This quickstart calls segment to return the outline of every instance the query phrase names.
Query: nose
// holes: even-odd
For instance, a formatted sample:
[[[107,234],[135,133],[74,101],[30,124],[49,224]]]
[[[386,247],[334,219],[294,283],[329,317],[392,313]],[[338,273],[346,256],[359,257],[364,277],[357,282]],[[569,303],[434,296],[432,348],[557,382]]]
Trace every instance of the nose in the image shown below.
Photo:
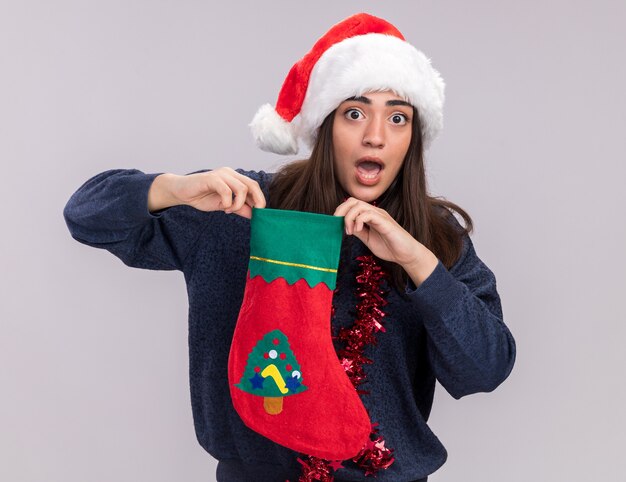
[[[384,120],[378,116],[374,116],[367,124],[363,136],[363,144],[370,147],[383,148],[385,143]]]

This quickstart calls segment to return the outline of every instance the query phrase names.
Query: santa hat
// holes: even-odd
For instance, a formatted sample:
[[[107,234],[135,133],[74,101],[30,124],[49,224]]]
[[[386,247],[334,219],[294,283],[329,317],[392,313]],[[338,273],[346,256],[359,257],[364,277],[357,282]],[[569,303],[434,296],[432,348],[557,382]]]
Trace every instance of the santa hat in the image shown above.
[[[263,150],[280,154],[294,154],[298,152],[298,138],[303,139],[310,149],[314,145],[319,127],[328,114],[348,98],[362,95],[369,91],[391,90],[417,108],[421,124],[424,148],[428,148],[443,126],[444,81],[425,55],[408,43],[398,29],[383,19],[364,13],[358,13],[336,24],[314,44],[313,48],[291,68],[283,84],[275,107],[265,103],[258,111],[250,124],[257,146]]]

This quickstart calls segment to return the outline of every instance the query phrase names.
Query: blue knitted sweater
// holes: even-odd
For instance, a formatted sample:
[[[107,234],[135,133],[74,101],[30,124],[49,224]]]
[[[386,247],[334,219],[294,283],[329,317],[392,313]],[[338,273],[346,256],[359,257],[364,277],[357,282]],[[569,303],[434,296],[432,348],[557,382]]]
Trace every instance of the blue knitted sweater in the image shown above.
[[[151,213],[147,209],[148,190],[158,173],[147,174],[135,169],[116,169],[101,173],[86,181],[68,200],[63,213],[72,237],[83,244],[107,250],[132,267],[155,270],[181,270],[186,282],[189,306],[189,342],[191,402],[196,435],[203,448],[218,460],[217,481],[284,482],[286,478],[296,482],[299,472],[298,454],[267,439],[245,426],[233,407],[228,386],[227,365],[230,346],[244,292],[249,253],[250,220],[221,212],[204,212],[189,206],[175,206]],[[472,393],[492,391],[508,377],[514,365],[516,350],[514,339],[504,322],[494,274],[477,256],[470,238],[466,234],[461,257],[449,271],[440,261],[430,276],[417,288],[410,281],[403,297],[393,288],[387,296],[385,331],[377,334],[378,344],[366,348],[365,355],[374,362],[365,366],[368,394],[360,396],[370,416],[389,447],[394,449],[395,461],[389,468],[378,473],[377,480],[400,482],[423,478],[437,470],[447,459],[446,449],[427,425],[432,404],[436,379],[455,400]],[[346,236],[342,245],[334,305],[333,334],[354,322],[357,256],[371,252],[355,236]],[[358,481],[370,480],[351,461],[335,473],[336,479]],[[269,205],[268,186],[273,173],[236,170],[260,183]]]

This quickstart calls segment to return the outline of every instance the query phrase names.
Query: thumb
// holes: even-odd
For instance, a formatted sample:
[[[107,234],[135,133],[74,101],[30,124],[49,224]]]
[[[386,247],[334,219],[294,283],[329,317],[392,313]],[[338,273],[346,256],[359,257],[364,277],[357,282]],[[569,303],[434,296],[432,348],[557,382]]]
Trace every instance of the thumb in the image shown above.
[[[233,213],[245,218],[250,219],[251,219],[252,215],[252,210],[250,206],[248,204],[244,203],[242,207],[237,211],[234,211]]]

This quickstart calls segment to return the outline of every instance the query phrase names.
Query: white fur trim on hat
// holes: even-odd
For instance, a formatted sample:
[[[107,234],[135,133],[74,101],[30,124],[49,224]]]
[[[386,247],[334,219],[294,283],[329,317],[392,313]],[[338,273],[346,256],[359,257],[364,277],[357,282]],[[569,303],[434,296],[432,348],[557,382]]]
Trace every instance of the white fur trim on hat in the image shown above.
[[[373,33],[348,38],[328,48],[313,68],[297,124],[297,135],[302,137],[309,147],[313,147],[319,127],[327,115],[348,98],[362,95],[369,91],[391,90],[417,108],[421,123],[424,148],[427,149],[443,127],[444,82],[439,73],[432,67],[429,59],[421,52],[407,42],[393,36]]]
[[[249,126],[251,127],[252,133],[258,147],[263,150],[280,154],[295,154],[298,150],[297,140],[294,126],[281,117],[271,104],[265,104],[260,107]]]

